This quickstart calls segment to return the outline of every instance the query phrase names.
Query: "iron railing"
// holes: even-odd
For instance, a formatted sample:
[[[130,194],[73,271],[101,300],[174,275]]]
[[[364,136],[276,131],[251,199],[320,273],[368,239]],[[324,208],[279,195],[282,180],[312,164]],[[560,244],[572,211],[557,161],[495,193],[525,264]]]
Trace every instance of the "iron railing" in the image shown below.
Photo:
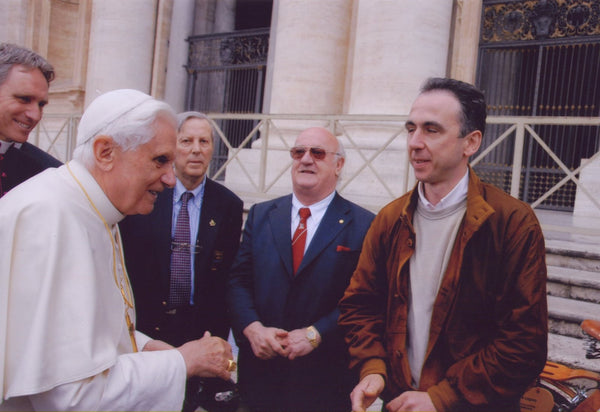
[[[289,172],[292,162],[287,153],[298,131],[311,124],[317,124],[328,128],[343,140],[348,158],[345,175],[338,189],[340,193],[372,209],[376,210],[408,190],[414,183],[406,160],[404,123],[407,116],[399,115],[304,115],[258,114],[228,114],[208,113],[217,133],[216,138],[227,148],[228,156],[218,169],[212,172],[210,177],[224,182],[249,203],[259,199],[271,198],[291,190]],[[600,118],[578,117],[553,117],[491,116],[486,121],[491,125],[504,125],[503,133],[493,138],[493,142],[474,156],[471,163],[476,170],[485,166],[486,156],[503,146],[512,147],[512,163],[506,166],[510,169],[504,189],[517,199],[522,193],[523,155],[525,143],[538,145],[555,163],[560,178],[542,190],[541,195],[529,202],[534,209],[543,208],[545,202],[566,184],[575,184],[578,198],[585,200],[584,213],[600,218],[600,184],[594,183],[594,176],[600,180],[600,174],[591,171],[597,163],[600,168],[600,151],[596,151],[589,159],[581,161],[577,167],[567,167],[561,157],[561,153],[556,153],[546,144],[544,136],[539,133],[541,125],[559,125],[573,127],[600,127]],[[46,115],[32,134],[31,141],[64,161],[69,160],[75,143],[76,127],[80,116]],[[241,142],[234,145],[220,126],[225,120],[243,120],[251,122],[254,126]],[[371,129],[378,129],[377,139],[369,138]],[[600,235],[600,226],[585,229]],[[363,196],[357,195],[356,182],[360,182],[360,190]],[[390,171],[390,157],[396,161]],[[377,195],[368,195],[377,186]],[[370,183],[365,187],[364,181],[366,174]],[[252,148],[247,145],[254,141]]]

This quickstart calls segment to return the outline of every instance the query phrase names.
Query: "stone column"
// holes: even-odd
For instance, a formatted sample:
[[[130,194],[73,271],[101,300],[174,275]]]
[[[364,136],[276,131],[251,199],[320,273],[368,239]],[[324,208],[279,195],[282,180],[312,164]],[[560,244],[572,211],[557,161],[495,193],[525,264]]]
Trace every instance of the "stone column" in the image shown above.
[[[426,0],[410,2],[402,1],[371,0],[355,2],[355,29],[351,40],[353,45],[348,63],[345,103],[346,112],[350,114],[406,115],[424,80],[431,76],[445,76],[448,71],[448,51],[452,20],[453,0]],[[352,142],[345,140],[348,157],[349,173],[354,168],[363,166],[364,162],[358,150],[368,159],[395,134],[402,131],[384,151],[371,163],[376,172],[369,170],[345,189],[344,194],[366,205],[374,202],[380,204],[404,193],[413,183],[406,158],[406,147],[403,120],[395,124],[359,123],[350,124],[344,129]]]
[[[102,0],[93,2],[92,11],[85,103],[86,107],[97,96],[108,91],[121,88],[133,88],[149,94],[151,85],[155,32],[157,0]]]
[[[333,114],[342,112],[352,7],[352,2],[347,0],[274,0],[263,110],[267,113],[280,114]],[[269,193],[278,194],[291,192],[291,180],[287,168],[291,162],[288,150],[301,130],[311,126],[331,126],[324,122],[278,120],[270,130],[268,143],[264,138],[265,134],[252,145],[253,149],[243,149],[239,158],[245,169],[260,182],[258,186],[270,187]],[[241,191],[248,187],[248,179],[238,162],[232,162],[227,169],[227,181],[232,185],[239,185]],[[267,160],[261,160],[261,150],[268,148],[263,154]],[[261,164],[267,165],[265,170],[260,170]]]
[[[0,41],[21,45],[27,47],[31,47],[31,45],[27,44],[28,1],[24,0],[5,0],[0,2]]]
[[[343,105],[344,86],[351,16],[351,3],[347,0],[287,0],[274,2],[274,17],[271,29],[268,74],[267,82],[269,95],[265,96],[265,111],[272,113],[305,113],[318,114],[341,113]]]
[[[187,80],[188,75],[184,66],[186,65],[188,56],[188,44],[186,40],[193,32],[194,20],[194,0],[176,0],[173,5],[167,67],[165,91],[165,101],[171,105],[177,113],[184,110]]]
[[[353,56],[349,64],[348,74],[350,87],[347,93],[347,112],[365,114],[406,114],[423,81],[429,76],[444,76],[447,72],[448,50],[452,16],[452,0],[423,0],[409,3],[401,1],[371,0],[357,3]]]
[[[455,11],[455,27],[453,41],[451,47],[451,77],[460,80],[474,84],[476,79],[477,60],[478,56],[479,37],[481,24],[482,1],[476,0],[467,1],[461,0],[456,2]]]
[[[230,32],[234,30],[235,22],[235,10],[236,0],[195,0],[195,15],[193,29],[193,35],[200,35],[225,32]]]

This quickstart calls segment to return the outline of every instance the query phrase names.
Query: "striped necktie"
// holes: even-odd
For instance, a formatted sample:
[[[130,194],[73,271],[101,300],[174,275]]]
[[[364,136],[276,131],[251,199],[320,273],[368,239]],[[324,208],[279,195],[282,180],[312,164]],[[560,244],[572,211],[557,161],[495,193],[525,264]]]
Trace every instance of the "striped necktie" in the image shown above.
[[[292,240],[293,267],[294,275],[297,271],[303,258],[306,241],[307,233],[307,218],[311,215],[310,208],[300,208],[299,212],[300,218],[299,224],[294,233]]]
[[[188,201],[193,197],[193,193],[189,192],[184,192],[181,197],[182,204],[176,222],[175,230],[171,246],[171,264],[169,302],[169,306],[179,306],[189,304],[191,293],[191,260],[192,256],[191,251],[192,247],[190,229],[190,222],[188,210]]]

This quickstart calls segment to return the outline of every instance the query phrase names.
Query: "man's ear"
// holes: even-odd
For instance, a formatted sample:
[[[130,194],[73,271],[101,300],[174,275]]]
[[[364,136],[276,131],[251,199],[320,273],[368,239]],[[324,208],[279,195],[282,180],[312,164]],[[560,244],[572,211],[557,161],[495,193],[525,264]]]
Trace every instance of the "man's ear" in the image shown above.
[[[471,156],[477,152],[481,144],[482,140],[482,136],[481,131],[475,130],[464,137],[465,141],[464,142],[464,153],[467,158]]]
[[[117,146],[111,136],[101,135],[94,140],[93,145],[93,150],[95,162],[98,168],[104,171],[108,171],[113,168],[116,152],[116,148]]]
[[[338,157],[336,164],[336,166],[335,173],[338,178],[341,174],[341,172],[345,162],[345,158],[341,157]]]

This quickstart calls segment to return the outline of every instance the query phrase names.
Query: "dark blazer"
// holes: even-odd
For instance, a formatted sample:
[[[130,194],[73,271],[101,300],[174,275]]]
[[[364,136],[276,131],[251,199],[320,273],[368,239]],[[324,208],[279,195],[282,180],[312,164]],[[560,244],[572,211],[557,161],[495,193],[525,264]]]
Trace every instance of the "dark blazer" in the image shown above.
[[[154,210],[148,215],[127,216],[120,224],[126,265],[131,281],[136,305],[137,329],[156,339],[163,340],[175,346],[179,346],[187,341],[199,338],[208,330],[211,334],[227,339],[230,327],[227,312],[225,291],[227,275],[239,246],[242,221],[243,204],[240,198],[224,186],[206,178],[198,232],[197,247],[198,252],[195,256],[195,285],[194,306],[184,311],[185,317],[174,317],[166,313],[169,290],[171,230],[173,199],[173,189],[168,189],[159,194]]]
[[[26,142],[22,144],[21,148],[16,148],[13,144],[3,156],[2,163],[0,167],[2,171],[1,184],[3,192],[7,192],[19,184],[49,167],[59,167],[62,163],[58,160],[39,148]]]
[[[292,195],[255,205],[250,209],[243,232],[242,242],[230,274],[228,300],[232,316],[232,326],[239,348],[239,368],[238,381],[243,399],[251,410],[278,411],[312,411],[351,410],[349,395],[358,378],[349,372],[347,351],[337,324],[339,313],[337,303],[342,296],[357,263],[364,237],[374,217],[372,213],[344,199],[336,193],[323,218],[307,250],[296,275],[292,273],[291,226]],[[308,355],[292,361],[279,357],[266,361],[256,358],[243,334],[243,329],[257,319],[265,326],[291,330],[314,325],[322,336],[322,344]]]

